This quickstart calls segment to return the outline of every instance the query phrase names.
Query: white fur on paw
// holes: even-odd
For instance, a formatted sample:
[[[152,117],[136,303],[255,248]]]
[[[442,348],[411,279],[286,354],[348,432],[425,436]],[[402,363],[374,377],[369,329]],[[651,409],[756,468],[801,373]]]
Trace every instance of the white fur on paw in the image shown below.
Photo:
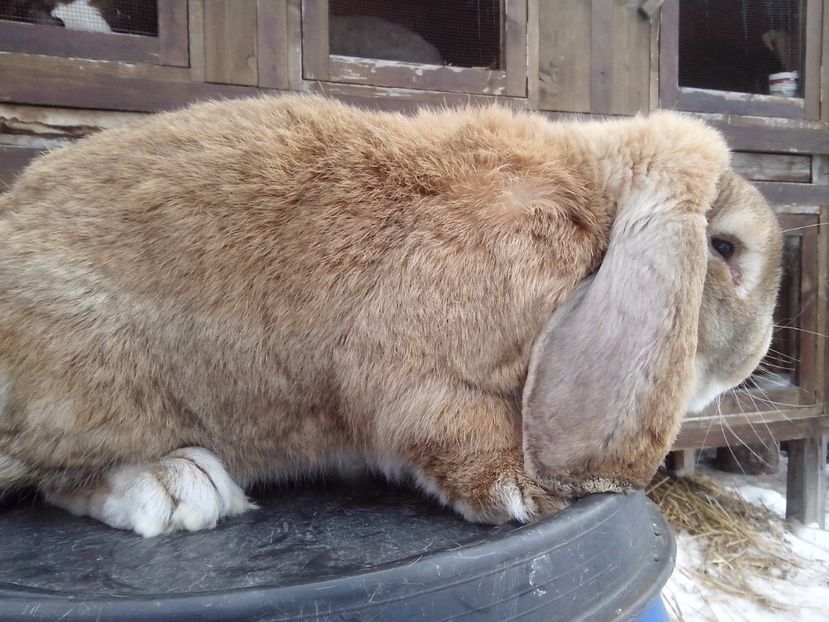
[[[183,448],[172,453],[156,463],[118,467],[109,472],[102,483],[95,488],[72,493],[54,493],[46,496],[48,501],[77,515],[89,515],[117,528],[132,530],[146,538],[182,529],[192,531],[213,528],[222,517],[237,515],[256,507],[246,497],[243,491],[230,477],[217,457],[207,450],[199,448]]]
[[[531,508],[527,502],[522,491],[516,482],[509,481],[504,481],[496,484],[494,488],[493,495],[499,502],[500,506],[505,508],[511,519],[524,523],[529,522],[534,514],[534,508]]]

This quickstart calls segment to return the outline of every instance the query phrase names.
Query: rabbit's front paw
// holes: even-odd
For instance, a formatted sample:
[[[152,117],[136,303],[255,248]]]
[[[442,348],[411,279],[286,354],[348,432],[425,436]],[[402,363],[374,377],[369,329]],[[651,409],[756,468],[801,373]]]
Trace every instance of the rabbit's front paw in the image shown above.
[[[213,528],[222,517],[238,515],[256,506],[249,501],[242,490],[230,477],[217,457],[205,449],[191,447],[177,450],[155,463],[120,466],[110,471],[99,484],[91,488],[68,492],[47,492],[47,501],[76,515],[88,515],[116,528],[132,530],[146,538],[182,529],[192,531]]]
[[[484,494],[456,496],[452,501],[454,508],[468,520],[472,522],[494,524],[499,524],[509,521],[528,523],[552,514],[566,507],[566,501],[549,493],[521,473],[504,473],[499,476],[494,484],[481,492]]]
[[[544,489],[526,475],[523,466],[523,459],[518,449],[488,453],[463,454],[456,451],[442,450],[439,457],[420,457],[415,477],[420,484],[471,522],[493,524],[515,521],[526,523],[552,514],[567,506],[567,500]]]

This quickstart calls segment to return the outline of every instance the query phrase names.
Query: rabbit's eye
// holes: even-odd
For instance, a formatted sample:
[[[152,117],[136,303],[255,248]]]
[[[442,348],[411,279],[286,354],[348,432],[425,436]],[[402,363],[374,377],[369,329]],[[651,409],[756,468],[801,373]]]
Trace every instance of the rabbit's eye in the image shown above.
[[[728,260],[733,254],[735,250],[735,246],[733,242],[722,238],[714,237],[711,242],[713,248],[724,260]]]

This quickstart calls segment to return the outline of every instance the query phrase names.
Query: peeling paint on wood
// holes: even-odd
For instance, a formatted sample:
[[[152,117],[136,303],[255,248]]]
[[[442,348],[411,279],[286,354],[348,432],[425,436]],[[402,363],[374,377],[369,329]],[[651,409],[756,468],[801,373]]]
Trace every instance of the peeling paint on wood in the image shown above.
[[[811,183],[811,157],[807,155],[797,155],[737,152],[732,155],[732,167],[740,174],[750,180],[763,181],[777,181]]]
[[[336,55],[330,55],[330,80],[336,82],[347,82],[377,86],[426,90],[474,93],[493,95],[506,95],[506,72],[502,70],[494,70],[443,65],[424,65],[391,60],[369,59]]]

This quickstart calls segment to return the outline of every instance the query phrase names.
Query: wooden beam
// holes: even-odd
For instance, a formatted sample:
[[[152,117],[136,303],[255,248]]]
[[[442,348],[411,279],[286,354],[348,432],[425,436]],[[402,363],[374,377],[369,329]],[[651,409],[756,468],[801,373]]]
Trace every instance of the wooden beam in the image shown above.
[[[189,70],[182,68],[131,65],[46,57],[0,54],[0,102],[81,108],[147,112],[173,109],[198,100],[249,96],[258,93],[258,88],[191,82]]]
[[[696,470],[697,450],[693,449],[685,449],[671,452],[672,467],[671,472],[678,477],[685,477],[694,475]]]
[[[824,2],[822,21],[823,26],[822,35],[822,54],[820,80],[820,98],[821,102],[820,117],[823,121],[829,123],[829,2]]]
[[[303,75],[304,79],[325,81],[329,80],[329,15],[328,0],[302,0],[302,39]]]
[[[651,22],[640,15],[637,10],[638,0],[614,0],[611,4],[612,26],[612,61],[611,101],[610,110],[611,114],[629,115],[645,112],[649,109],[650,83],[650,66]]]
[[[0,51],[6,52],[27,53],[59,57],[73,57],[97,60],[112,60],[146,64],[156,64],[159,60],[159,42],[156,37],[101,33],[62,29],[55,26],[4,21],[0,20]]]
[[[421,90],[485,94],[492,95],[507,95],[509,77],[506,71],[481,68],[464,68],[461,72],[450,66],[431,66],[384,60],[330,55],[330,80],[337,82],[346,82],[385,87],[407,88]]]
[[[257,46],[258,82],[259,86],[273,88],[289,88],[290,84],[289,75],[289,63],[288,12],[286,0],[257,0]]]
[[[540,6],[539,21],[539,108],[546,110],[577,112],[590,112],[590,3],[583,0],[558,0],[553,11],[550,3],[545,2]]]
[[[158,36],[158,62],[163,65],[187,67],[189,63],[188,10],[188,0],[158,0],[158,25],[159,29]]]
[[[42,149],[10,147],[0,147],[0,192],[5,191],[8,186],[11,185],[18,175],[32,159],[44,152]]]
[[[781,118],[802,119],[807,118],[804,99],[757,94],[749,94],[688,87],[679,87],[677,95],[677,106],[683,110],[705,112],[727,113],[743,115],[755,115]]]
[[[829,417],[822,414],[822,405],[783,412],[785,416],[774,419],[776,413],[761,413],[752,415],[728,416],[724,422],[717,416],[683,422],[682,429],[672,448],[674,450],[724,446],[759,442],[764,443],[818,436],[829,433]]]
[[[224,0],[205,0],[204,9],[205,77],[208,82],[227,84],[253,86],[258,85],[257,46],[257,10],[256,0],[236,0],[231,3]]]
[[[505,56],[504,68],[506,72],[506,86],[505,91],[507,95],[523,97],[527,95],[527,75],[528,71],[527,38],[528,23],[527,18],[527,0],[505,0],[505,42],[503,49]]]
[[[191,79],[196,82],[204,82],[205,78],[205,53],[204,30],[204,0],[188,0],[188,55]]]
[[[805,32],[804,66],[800,76],[803,81],[803,94],[805,102],[805,117],[811,119],[820,119],[821,95],[821,47],[822,29],[829,26],[821,24],[823,15],[822,5],[825,4],[825,0],[806,0],[806,13],[804,23]]]
[[[659,106],[666,108],[673,108],[677,105],[679,93],[678,77],[679,69],[678,55],[679,51],[679,0],[667,0],[660,12],[659,19],[659,78],[658,82],[659,94]]]
[[[708,120],[709,124],[721,131],[733,150],[744,151],[756,151],[780,153],[829,154],[829,131],[825,128],[809,128],[779,127],[774,125],[740,124],[717,120]]]
[[[747,179],[757,181],[764,181],[810,183],[812,179],[812,158],[807,155],[773,154],[745,152],[734,152],[732,156],[732,166],[735,171]]]
[[[606,0],[591,0],[590,7],[590,113],[609,114],[612,110],[613,60],[613,3]]]
[[[761,192],[769,202],[781,204],[829,205],[829,186],[813,184],[778,182],[764,182],[758,181],[753,183]]]
[[[809,438],[788,441],[788,454],[787,499],[786,516],[807,525],[817,523],[820,528],[825,528],[826,496],[826,485],[824,471],[826,463],[826,454],[827,436]]]

